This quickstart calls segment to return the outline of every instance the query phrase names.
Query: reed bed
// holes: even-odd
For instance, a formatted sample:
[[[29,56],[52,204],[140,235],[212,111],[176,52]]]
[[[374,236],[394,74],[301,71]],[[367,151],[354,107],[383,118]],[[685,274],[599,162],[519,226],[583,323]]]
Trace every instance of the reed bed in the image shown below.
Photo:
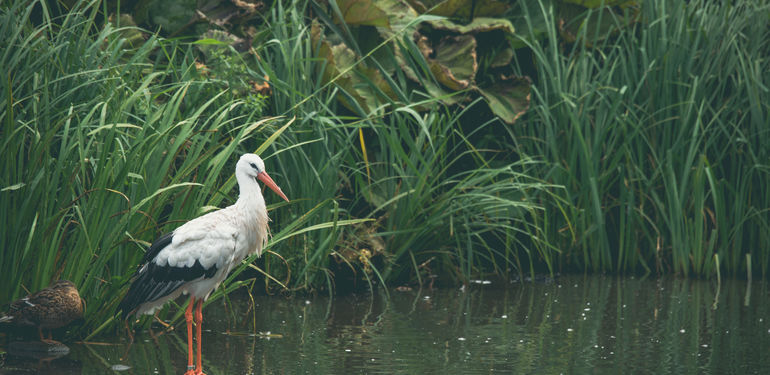
[[[552,2],[524,1],[509,15],[521,32],[513,64],[515,73],[533,78],[530,110],[514,126],[503,123],[476,101],[450,107],[416,88],[410,79],[382,68],[399,64],[392,53],[369,53],[381,60],[374,68],[386,77],[391,92],[374,111],[339,104],[338,97],[351,97],[343,86],[322,79],[328,63],[314,52],[308,2],[276,2],[264,15],[264,30],[253,40],[253,53],[229,55],[242,68],[240,80],[269,76],[271,97],[240,94],[225,77],[210,75],[196,65],[199,41],[167,38],[110,20],[106,1],[82,1],[65,13],[43,1],[15,1],[0,7],[0,34],[7,43],[0,51],[0,135],[0,210],[0,269],[0,301],[10,301],[62,277],[76,282],[88,304],[84,332],[97,333],[113,324],[113,310],[146,246],[157,236],[202,213],[235,201],[237,193],[231,171],[239,153],[258,151],[292,202],[270,205],[273,235],[263,260],[248,259],[213,297],[217,299],[238,286],[273,291],[322,291],[401,284],[468,283],[477,278],[507,278],[525,274],[579,271],[710,276],[720,267],[727,275],[767,275],[770,259],[770,128],[768,86],[770,79],[770,4],[759,2],[673,4],[655,0],[627,10],[613,31],[600,35],[600,28],[580,27],[574,42],[564,41]],[[424,82],[436,82],[408,34],[392,39],[412,71]],[[357,51],[363,50],[339,28],[333,29]],[[586,24],[597,20],[605,13],[590,10]]]
[[[595,35],[596,29],[581,28],[575,43],[562,42],[552,8],[545,2],[530,2],[521,8],[522,22],[535,29],[534,20],[546,20],[545,37],[540,41],[524,40],[531,54],[517,60],[518,71],[523,74],[534,72],[533,105],[524,126],[511,128],[522,153],[544,162],[536,175],[547,181],[564,187],[567,215],[549,215],[548,235],[564,253],[559,259],[560,269],[630,273],[638,271],[701,276],[714,276],[716,254],[729,275],[746,275],[750,264],[756,274],[767,275],[770,256],[768,249],[770,195],[767,187],[770,180],[770,96],[767,85],[770,79],[769,3],[752,1],[671,3],[663,1],[646,1],[633,11],[639,12],[631,22],[632,12],[615,19],[619,31],[606,35]],[[592,12],[585,24],[601,23],[602,12]],[[547,196],[541,201],[553,211],[563,208],[551,205]]]

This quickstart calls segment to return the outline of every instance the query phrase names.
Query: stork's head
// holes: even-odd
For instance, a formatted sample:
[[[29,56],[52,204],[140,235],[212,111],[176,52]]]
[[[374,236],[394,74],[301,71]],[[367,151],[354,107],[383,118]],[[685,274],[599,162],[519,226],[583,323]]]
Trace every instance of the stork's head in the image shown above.
[[[236,166],[236,175],[241,173],[253,178],[258,179],[281,197],[288,202],[289,200],[279,187],[265,171],[264,161],[260,157],[255,154],[247,153],[240,158]]]

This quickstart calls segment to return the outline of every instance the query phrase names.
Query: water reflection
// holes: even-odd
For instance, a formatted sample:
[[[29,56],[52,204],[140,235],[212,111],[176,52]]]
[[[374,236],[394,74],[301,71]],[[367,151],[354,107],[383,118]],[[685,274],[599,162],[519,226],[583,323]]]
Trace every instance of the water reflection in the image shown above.
[[[351,373],[383,374],[454,373],[678,373],[763,373],[770,358],[770,307],[767,284],[754,284],[749,296],[745,281],[724,281],[714,310],[716,288],[713,282],[698,280],[646,280],[595,276],[591,277],[563,277],[553,283],[512,284],[503,289],[493,285],[476,285],[466,290],[390,291],[390,300],[382,294],[345,296],[331,300],[324,297],[308,298],[254,297],[254,307],[248,295],[231,295],[227,306],[220,300],[207,307],[204,328],[204,369],[211,374],[301,373],[320,374]],[[186,343],[181,330],[153,337],[141,332],[125,358],[126,343],[115,338],[117,345],[72,345],[69,360],[82,364],[84,374],[108,373],[114,364],[131,367],[119,373],[134,374],[171,374],[183,372],[186,360]]]

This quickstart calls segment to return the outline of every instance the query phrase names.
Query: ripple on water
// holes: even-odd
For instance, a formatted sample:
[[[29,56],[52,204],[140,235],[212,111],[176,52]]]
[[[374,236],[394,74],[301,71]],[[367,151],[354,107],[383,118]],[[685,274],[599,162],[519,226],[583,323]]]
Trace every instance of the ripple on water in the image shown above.
[[[752,284],[750,303],[745,307],[746,282],[723,280],[716,310],[712,309],[716,292],[709,281],[679,279],[647,280],[627,278],[563,276],[552,283],[516,283],[503,290],[481,283],[459,289],[422,291],[417,288],[398,293],[369,295],[365,294],[330,298],[291,299],[275,296],[253,296],[258,309],[252,308],[248,294],[230,293],[226,307],[220,300],[207,306],[204,321],[204,369],[208,373],[362,373],[373,374],[462,373],[648,373],[760,373],[766,370],[767,349],[770,345],[770,302],[767,284]],[[125,341],[115,337],[115,345],[72,345],[67,360],[82,365],[82,373],[103,373],[110,370],[137,373],[180,373],[187,365],[184,323],[167,333],[158,328],[153,336],[141,331],[126,355]],[[19,366],[21,359],[7,355],[4,366]]]

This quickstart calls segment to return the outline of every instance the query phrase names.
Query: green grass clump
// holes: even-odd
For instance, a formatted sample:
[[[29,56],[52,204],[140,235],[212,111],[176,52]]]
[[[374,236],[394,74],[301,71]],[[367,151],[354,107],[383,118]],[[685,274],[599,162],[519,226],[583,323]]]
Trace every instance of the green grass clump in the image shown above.
[[[479,125],[471,131],[463,131],[460,121],[464,114],[439,111],[418,114],[411,106],[399,107],[385,122],[376,122],[367,141],[374,145],[369,156],[370,177],[362,167],[356,181],[358,204],[371,210],[369,216],[378,219],[379,231],[375,235],[381,239],[389,255],[383,274],[385,280],[406,282],[416,277],[420,283],[425,277],[448,276],[454,282],[466,282],[481,275],[531,272],[530,261],[551,262],[553,255],[551,249],[545,249],[546,245],[537,241],[542,233],[532,220],[539,216],[538,208],[528,199],[530,192],[548,189],[525,174],[531,166],[529,162],[512,162],[499,158],[500,151],[475,147],[471,139],[479,133],[493,132],[492,127],[505,126],[493,120]],[[519,259],[525,255],[533,259]]]
[[[534,72],[533,105],[524,126],[514,129],[522,153],[544,162],[537,175],[551,183],[565,186],[563,199],[569,203],[566,216],[551,215],[547,233],[565,253],[559,258],[560,268],[623,272],[674,272],[685,275],[714,275],[716,253],[730,274],[746,273],[745,253],[753,256],[755,270],[767,275],[770,258],[770,223],[768,213],[770,205],[770,96],[768,86],[770,79],[770,3],[749,1],[723,2],[693,1],[688,4],[660,1],[641,1],[635,21],[627,27],[618,19],[618,31],[602,39],[581,27],[575,43],[563,43],[552,9],[545,1],[521,8],[530,30],[538,27],[533,20],[546,20],[544,40],[527,42],[531,59],[519,54],[517,68],[521,74]],[[593,12],[585,23],[600,22],[601,12]],[[544,198],[544,205],[557,209]]]

